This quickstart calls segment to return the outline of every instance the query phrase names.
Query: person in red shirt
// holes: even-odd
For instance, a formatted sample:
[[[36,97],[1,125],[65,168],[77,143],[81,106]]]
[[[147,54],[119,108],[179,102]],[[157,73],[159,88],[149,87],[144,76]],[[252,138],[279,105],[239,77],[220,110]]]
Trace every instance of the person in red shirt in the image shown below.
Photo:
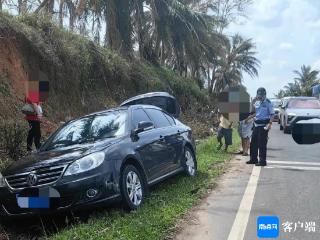
[[[32,151],[32,147],[33,143],[33,141],[37,150],[40,148],[41,144],[40,145],[41,133],[41,126],[40,126],[42,115],[42,109],[39,101],[35,101],[30,98],[31,97],[26,97],[25,102],[29,104],[33,107],[35,114],[31,115],[25,115],[25,119],[28,121],[30,129],[29,130],[27,138],[27,151],[30,152]]]

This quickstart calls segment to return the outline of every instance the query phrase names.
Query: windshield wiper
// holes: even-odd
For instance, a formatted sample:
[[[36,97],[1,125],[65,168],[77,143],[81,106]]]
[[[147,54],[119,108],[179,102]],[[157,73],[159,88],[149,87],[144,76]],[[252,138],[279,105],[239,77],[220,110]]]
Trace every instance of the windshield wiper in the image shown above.
[[[93,138],[83,138],[85,139],[80,139],[76,141],[61,141],[56,143],[51,146],[45,149],[48,151],[48,150],[52,150],[56,148],[62,147],[66,147],[79,144],[87,143],[95,141],[95,139]]]

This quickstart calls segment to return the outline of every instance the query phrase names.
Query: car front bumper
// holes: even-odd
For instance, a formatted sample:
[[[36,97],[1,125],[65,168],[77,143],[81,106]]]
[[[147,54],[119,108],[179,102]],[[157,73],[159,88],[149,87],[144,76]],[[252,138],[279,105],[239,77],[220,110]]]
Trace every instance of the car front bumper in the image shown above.
[[[320,117],[318,116],[296,116],[289,120],[284,127],[288,129],[289,130],[291,130],[295,124],[299,121],[304,120],[308,120],[318,118],[320,119]]]
[[[37,214],[51,214],[57,212],[69,210],[75,210],[94,206],[99,204],[103,204],[109,201],[111,201],[120,197],[118,184],[113,180],[115,179],[112,173],[108,172],[101,173],[96,173],[76,179],[73,177],[64,177],[54,184],[44,187],[50,187],[56,190],[60,195],[59,205],[55,208],[47,209],[23,208],[19,208],[17,201],[17,194],[21,193],[22,190],[17,191],[9,188],[0,188],[0,216],[28,216]],[[88,196],[88,190],[95,190],[96,194]]]

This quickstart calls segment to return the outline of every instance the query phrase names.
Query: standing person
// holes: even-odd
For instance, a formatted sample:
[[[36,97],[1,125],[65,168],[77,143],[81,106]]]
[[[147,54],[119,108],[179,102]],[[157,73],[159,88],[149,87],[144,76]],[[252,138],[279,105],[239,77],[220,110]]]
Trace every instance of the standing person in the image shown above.
[[[27,138],[27,151],[30,152],[32,151],[32,147],[33,143],[33,141],[37,150],[40,148],[41,144],[40,145],[41,133],[41,129],[40,125],[42,116],[42,109],[39,101],[32,101],[30,97],[26,97],[25,101],[26,103],[31,105],[35,113],[31,114],[26,114],[25,117],[29,124],[29,130]]]
[[[246,121],[247,122],[254,118],[254,125],[252,137],[250,147],[250,161],[247,162],[247,164],[254,164],[257,166],[266,166],[267,162],[266,161],[267,149],[268,133],[271,128],[273,120],[274,112],[273,106],[270,100],[266,98],[266,92],[265,88],[258,88],[257,93],[256,100],[254,104],[254,113],[247,118]],[[258,151],[259,153],[259,163],[258,160]]]
[[[246,120],[246,117],[242,118],[240,115],[240,119],[238,128],[238,132],[241,138],[242,147],[242,151],[238,152],[238,154],[243,154],[241,155],[246,156],[250,155],[248,153],[250,146],[250,139],[252,135],[253,121],[252,119],[248,121],[244,121]],[[246,116],[249,116],[250,114],[251,113],[247,113]]]
[[[232,144],[232,122],[229,121],[225,114],[218,112],[219,126],[218,130],[217,139],[219,143],[219,145],[216,150],[220,150],[223,144],[222,142],[222,138],[224,138],[225,142],[225,149],[223,150],[227,151],[230,144],[231,146]]]

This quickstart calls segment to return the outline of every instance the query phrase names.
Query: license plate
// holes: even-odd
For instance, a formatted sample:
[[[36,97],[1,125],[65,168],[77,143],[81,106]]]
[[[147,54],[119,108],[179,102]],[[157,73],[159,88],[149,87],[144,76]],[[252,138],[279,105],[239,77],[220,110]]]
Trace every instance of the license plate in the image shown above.
[[[44,188],[28,188],[21,191],[20,193],[16,195],[17,203],[20,208],[27,209],[54,209],[59,207],[60,205],[60,196],[59,192],[55,189],[51,187],[46,187]]]

